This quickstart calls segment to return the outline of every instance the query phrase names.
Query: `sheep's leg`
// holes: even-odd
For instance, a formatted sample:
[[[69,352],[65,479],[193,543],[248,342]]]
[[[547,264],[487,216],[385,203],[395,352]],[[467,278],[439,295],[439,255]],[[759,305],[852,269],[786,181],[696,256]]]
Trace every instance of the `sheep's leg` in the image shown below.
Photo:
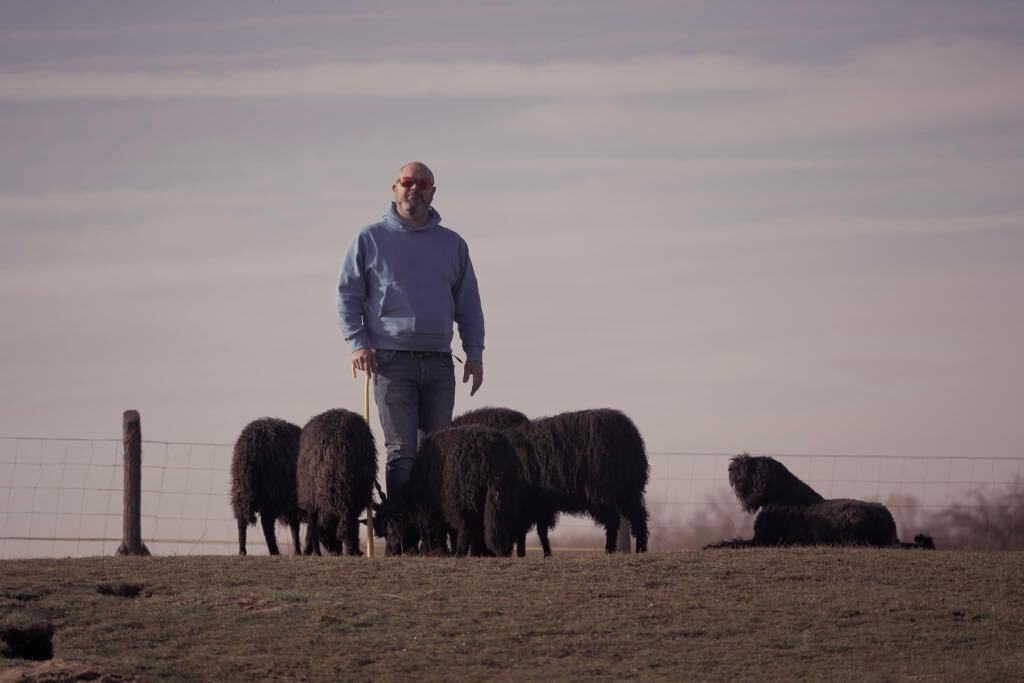
[[[486,554],[486,546],[484,542],[483,524],[482,519],[477,518],[473,515],[467,515],[468,518],[463,518],[463,527],[458,530],[458,545],[463,547],[463,539],[465,539],[464,546],[470,556],[478,557]]]
[[[549,525],[544,522],[539,522],[537,528],[537,532],[542,548],[544,557],[550,557],[552,553],[550,543],[548,537]]]
[[[471,546],[471,555],[476,557],[487,556],[494,556],[483,540],[482,536],[478,536]]]
[[[616,552],[618,531],[620,523],[620,517],[617,510],[605,510],[598,517],[598,521],[604,524],[606,533],[606,544],[605,548],[607,554]]]
[[[525,549],[526,539],[526,531],[521,531],[517,533],[515,541],[516,547],[516,551],[517,557],[525,557],[526,553],[526,547]]]
[[[300,537],[300,522],[297,520],[291,520],[289,523],[291,531],[294,555],[302,555]]]
[[[247,527],[248,525],[245,519],[240,518],[237,520],[239,544],[239,556],[247,556],[246,545]]]
[[[339,522],[337,536],[338,540],[344,545],[346,555],[359,556],[363,554],[359,546],[359,528],[358,511],[354,514],[350,513],[345,514],[343,520]]]
[[[307,524],[307,528],[306,541],[304,550],[304,554],[309,555],[321,555],[318,536],[319,526],[319,516],[315,510],[309,514],[309,520]]]
[[[430,556],[445,556],[450,554],[447,542],[447,534],[431,531],[422,537],[421,544],[421,553]],[[451,553],[454,553],[456,546],[453,545]]]
[[[549,509],[538,514],[536,520],[537,528],[537,532],[543,551],[544,558],[552,555],[550,543],[548,539],[549,530],[555,526],[557,512]]]
[[[442,517],[432,517],[425,528],[421,530],[421,544],[424,549],[424,554],[435,556],[444,556],[454,553],[457,547],[458,537],[462,535],[457,530],[447,526]],[[449,551],[449,540],[451,544]]]
[[[642,497],[626,507],[622,510],[624,515],[629,521],[630,525],[635,541],[635,550],[637,553],[646,552],[648,539],[647,511]]]
[[[455,550],[455,555],[462,557],[466,556],[470,549],[470,533],[465,529],[460,533],[458,534],[457,543]]]
[[[270,513],[265,511],[260,514],[260,519],[269,554],[274,555],[280,555],[276,540],[275,525],[275,517]]]
[[[435,556],[444,556],[456,552],[458,540],[463,534],[446,523],[444,517],[435,512],[417,513],[417,526],[420,544],[420,554]],[[451,551],[449,551],[449,540],[451,540]]]

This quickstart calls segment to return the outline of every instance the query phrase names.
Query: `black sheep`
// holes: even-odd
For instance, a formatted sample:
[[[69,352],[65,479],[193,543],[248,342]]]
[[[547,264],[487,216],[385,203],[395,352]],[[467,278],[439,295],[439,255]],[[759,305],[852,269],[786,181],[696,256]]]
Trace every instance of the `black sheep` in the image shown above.
[[[446,552],[446,538],[452,534],[455,539],[455,555],[510,555],[514,541],[518,496],[519,474],[514,451],[507,438],[501,431],[480,425],[469,425],[441,430],[425,436],[420,444],[411,477],[407,509],[398,515],[383,495],[375,521],[375,532],[386,538],[386,554],[397,554],[410,551],[418,545],[423,554],[442,554]]]
[[[297,469],[298,503],[308,516],[308,525],[305,549],[306,554],[320,554],[320,543],[330,552],[337,554],[343,550],[350,555],[362,555],[359,546],[359,515],[371,502],[372,490],[377,474],[377,456],[374,438],[366,421],[358,414],[342,409],[333,409],[312,417],[302,429]]]
[[[231,470],[231,499],[234,516],[238,523],[239,555],[246,556],[246,536],[247,526],[256,522],[256,515],[259,514],[269,554],[279,554],[274,525],[277,520],[290,526],[295,554],[300,552],[299,530],[303,515],[297,503],[296,472],[301,430],[298,426],[277,418],[266,417],[252,421],[243,429],[234,446]]]
[[[537,469],[530,459],[530,452],[526,449],[516,449],[517,462],[520,469],[520,480],[518,514],[515,533],[516,553],[519,557],[525,556],[525,537],[531,528],[536,527],[545,556],[551,555],[547,532],[557,524],[558,512],[533,482],[539,478],[530,474]],[[453,420],[452,426],[479,424],[502,430],[514,429],[528,423],[529,419],[526,415],[513,409],[498,407],[485,407],[464,413]]]
[[[932,538],[923,534],[915,537],[914,543],[903,543],[898,540],[895,522],[889,510],[883,504],[849,499],[825,499],[776,460],[766,457],[742,454],[732,459],[729,466],[729,481],[744,510],[748,512],[759,512],[755,520],[753,540],[736,539],[707,546],[712,548],[729,547],[795,545],[862,545],[880,547],[935,548]]]
[[[485,407],[466,412],[453,419],[451,426],[463,426],[471,424],[478,424],[501,430],[517,427],[529,422],[529,418],[524,414],[513,409],[498,407]]]
[[[558,513],[587,514],[606,528],[606,552],[615,552],[620,517],[629,520],[638,553],[647,551],[648,529],[644,493],[649,475],[649,466],[642,437],[633,422],[619,410],[595,409],[564,413],[523,423],[505,431],[515,448],[522,480],[520,523],[517,538],[517,555],[525,554],[525,533],[535,523],[545,557],[551,554],[548,532],[556,523]],[[506,422],[515,411],[490,408],[496,423]]]

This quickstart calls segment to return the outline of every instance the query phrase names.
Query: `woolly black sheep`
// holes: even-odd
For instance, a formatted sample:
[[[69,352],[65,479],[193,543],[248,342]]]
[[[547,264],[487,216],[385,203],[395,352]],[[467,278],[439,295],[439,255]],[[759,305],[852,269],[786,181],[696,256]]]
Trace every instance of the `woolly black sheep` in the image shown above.
[[[296,469],[301,431],[298,426],[277,418],[266,417],[252,421],[243,429],[234,446],[231,470],[231,503],[238,527],[239,555],[246,556],[246,536],[247,526],[256,522],[256,515],[259,514],[269,554],[279,554],[274,525],[278,520],[290,526],[295,553],[300,553],[299,530],[303,515],[297,503],[296,482]]]
[[[387,538],[386,554],[406,552],[418,543],[424,554],[440,554],[446,552],[446,539],[451,531],[456,539],[454,550],[456,555],[510,555],[513,546],[518,498],[519,473],[514,450],[505,435],[500,431],[479,424],[450,428],[429,434],[422,439],[412,472],[408,508],[402,516],[397,515],[384,497],[375,524],[375,532]]]
[[[754,538],[750,540],[736,539],[709,546],[714,547],[770,546],[783,545],[863,545],[881,547],[908,547],[935,548],[931,536],[916,535],[914,543],[902,543],[898,540],[896,526],[890,511],[882,504],[849,499],[825,499],[793,474],[782,464],[771,458],[743,454],[732,458],[729,467],[729,481],[744,510],[758,513],[754,526]]]
[[[519,458],[524,455],[526,451],[517,451],[517,461],[520,466],[519,511],[515,528],[516,555],[520,557],[525,556],[525,537],[531,528],[536,527],[545,556],[550,555],[550,546],[546,532],[556,524],[558,516],[557,510],[551,507],[538,489],[528,481],[530,465]],[[498,407],[485,407],[467,412],[453,419],[452,426],[462,426],[472,424],[479,424],[502,430],[510,429],[529,423],[529,418],[524,414],[513,409]]]
[[[359,515],[371,502],[373,485],[377,475],[377,458],[375,442],[367,422],[359,415],[343,409],[333,409],[312,417],[302,429],[297,470],[298,502],[309,518],[305,548],[306,554],[320,554],[320,543],[330,552],[337,554],[343,550],[350,555],[359,555]]]
[[[525,556],[525,537],[531,528],[536,527],[545,556],[551,555],[547,532],[557,524],[558,512],[534,483],[539,478],[530,474],[538,468],[530,459],[530,451],[526,449],[515,449],[520,470],[519,509],[515,530],[516,555],[520,557]],[[480,424],[502,430],[514,429],[528,423],[529,419],[526,415],[513,409],[497,407],[486,407],[464,413],[453,420],[452,426],[462,426],[472,424]]]
[[[513,409],[498,407],[485,407],[466,412],[452,420],[452,427],[473,424],[479,424],[502,430],[518,427],[529,422],[529,418],[524,414]]]
[[[638,553],[647,551],[648,529],[644,493],[649,475],[649,466],[642,437],[633,422],[619,410],[597,409],[565,413],[524,423],[504,431],[514,446],[519,463],[523,490],[519,529],[517,536],[517,554],[524,555],[525,533],[535,523],[545,557],[551,554],[548,532],[556,523],[558,513],[587,514],[606,528],[606,552],[615,552],[620,516],[629,520]],[[490,409],[496,411],[495,420],[508,420],[509,409]]]

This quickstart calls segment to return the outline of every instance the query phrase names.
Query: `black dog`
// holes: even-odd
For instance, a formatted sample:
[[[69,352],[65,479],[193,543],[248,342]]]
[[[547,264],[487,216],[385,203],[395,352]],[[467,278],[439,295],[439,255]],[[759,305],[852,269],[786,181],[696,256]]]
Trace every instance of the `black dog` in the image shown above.
[[[736,539],[706,546],[708,548],[762,546],[815,545],[857,545],[881,547],[934,548],[933,538],[922,534],[916,536],[913,543],[903,543],[899,541],[894,520],[888,509],[882,504],[849,499],[827,500],[790,472],[784,465],[769,457],[755,457],[743,454],[733,458],[729,466],[729,481],[744,510],[748,512],[759,512],[755,520],[753,540]]]

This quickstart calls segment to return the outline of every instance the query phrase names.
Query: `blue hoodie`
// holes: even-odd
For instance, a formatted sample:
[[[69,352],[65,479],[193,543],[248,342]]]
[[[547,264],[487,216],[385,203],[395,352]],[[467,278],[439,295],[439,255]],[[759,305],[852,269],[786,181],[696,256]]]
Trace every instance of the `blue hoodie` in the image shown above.
[[[441,216],[431,207],[426,225],[415,227],[403,223],[392,203],[381,220],[360,230],[350,244],[340,269],[336,293],[336,302],[341,330],[354,352],[360,348],[450,352],[454,321],[457,325],[467,360],[481,362],[484,345],[484,322],[477,283],[466,243],[457,233],[440,225]]]

